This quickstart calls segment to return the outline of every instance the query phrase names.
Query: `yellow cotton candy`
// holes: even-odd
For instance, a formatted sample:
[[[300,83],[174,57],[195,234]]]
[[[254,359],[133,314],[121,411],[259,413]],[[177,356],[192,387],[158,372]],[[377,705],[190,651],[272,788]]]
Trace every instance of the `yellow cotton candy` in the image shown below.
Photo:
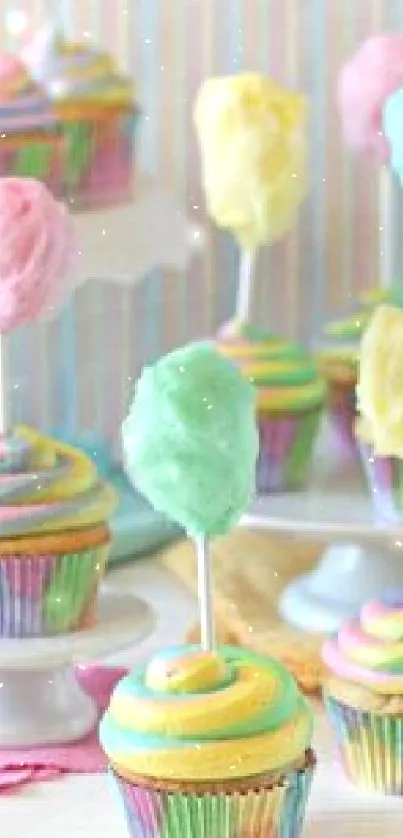
[[[360,354],[359,376],[357,390],[359,411],[363,420],[358,426],[358,434],[373,445],[375,453],[381,456],[390,456],[403,457],[403,310],[391,306],[383,305],[376,310],[362,339]]]
[[[242,246],[253,248],[281,237],[292,225],[299,207],[307,192],[308,184],[307,142],[305,133],[307,114],[306,100],[301,96],[279,88],[274,82],[258,74],[248,73],[229,77],[213,78],[206,81],[199,92],[195,108],[195,123],[200,143],[203,175],[208,211],[219,227],[231,230]]]

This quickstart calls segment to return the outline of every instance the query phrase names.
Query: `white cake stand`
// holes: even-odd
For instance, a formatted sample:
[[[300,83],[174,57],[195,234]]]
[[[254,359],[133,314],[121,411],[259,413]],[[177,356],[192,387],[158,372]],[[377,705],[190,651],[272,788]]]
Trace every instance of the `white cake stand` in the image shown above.
[[[99,712],[94,702],[80,687],[75,677],[74,665],[105,655],[132,645],[150,632],[153,625],[152,611],[145,602],[107,582],[101,592],[99,602],[99,618],[96,624],[89,629],[56,637],[20,640],[0,640],[0,747],[24,747],[72,742],[81,738],[94,729]]]
[[[379,525],[374,520],[372,503],[358,462],[350,462],[340,457],[328,455],[334,448],[329,437],[329,432],[325,426],[315,453],[311,482],[305,492],[267,495],[256,499],[247,515],[242,520],[243,525],[304,537],[316,538],[327,541],[328,545],[317,567],[310,573],[298,578],[285,589],[280,599],[279,608],[282,615],[289,622],[308,631],[330,633],[336,631],[341,622],[356,612],[364,601],[392,589],[403,588],[403,527],[396,524]]]
[[[78,286],[89,280],[113,282],[131,286],[141,281],[153,269],[162,267],[179,271],[185,270],[194,253],[203,248],[205,241],[205,233],[202,227],[189,218],[177,198],[169,189],[144,179],[137,179],[132,201],[116,207],[77,213],[74,217],[82,247],[76,268],[75,282]]]

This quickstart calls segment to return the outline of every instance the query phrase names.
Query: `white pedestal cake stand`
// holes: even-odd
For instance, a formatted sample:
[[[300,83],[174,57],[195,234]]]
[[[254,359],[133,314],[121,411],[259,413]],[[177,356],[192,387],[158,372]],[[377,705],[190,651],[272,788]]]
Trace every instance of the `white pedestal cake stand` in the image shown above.
[[[181,271],[185,270],[191,257],[204,246],[205,238],[204,230],[186,215],[179,201],[170,190],[150,181],[140,179],[136,184],[133,200],[124,205],[87,212],[79,212],[74,217],[82,247],[81,255],[76,268],[76,284],[80,285],[89,280],[113,282],[131,286],[139,282],[153,269],[162,267]]]
[[[1,639],[0,644],[0,747],[24,747],[72,742],[83,737],[93,729],[97,721],[98,711],[94,701],[82,690],[75,677],[74,665],[105,655],[132,645],[150,632],[153,625],[152,611],[146,603],[130,593],[126,593],[110,582],[106,582],[100,594],[97,624],[89,629],[56,637],[25,639]]]
[[[335,454],[328,454],[334,449],[325,427],[315,453],[312,477],[309,485],[304,492],[267,495],[256,499],[247,515],[243,517],[242,525],[303,537],[316,538],[327,541],[328,545],[317,567],[310,573],[296,579],[284,591],[279,603],[280,612],[287,621],[308,631],[330,633],[336,631],[342,621],[356,612],[362,602],[381,593],[398,588],[403,589],[403,527],[396,524],[379,525],[374,520],[372,503],[358,462],[350,462]]]

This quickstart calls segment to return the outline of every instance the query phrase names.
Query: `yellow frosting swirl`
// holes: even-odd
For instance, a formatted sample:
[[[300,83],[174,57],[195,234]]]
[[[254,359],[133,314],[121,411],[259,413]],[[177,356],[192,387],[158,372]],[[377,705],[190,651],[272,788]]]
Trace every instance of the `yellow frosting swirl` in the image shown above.
[[[182,647],[161,652],[145,667],[140,667],[121,681],[115,690],[100,729],[101,742],[113,767],[122,776],[128,778],[139,776],[167,779],[204,781],[255,776],[263,773],[283,771],[302,757],[312,738],[312,713],[307,702],[300,694],[292,676],[274,661],[237,648],[221,647],[216,654],[207,653],[195,647]]]
[[[269,79],[256,73],[246,73],[228,77],[212,78],[203,83],[195,107],[195,122],[201,149],[204,183],[209,213],[218,226],[231,230],[243,246],[254,247],[281,237],[292,225],[301,202],[306,196],[308,185],[307,145],[305,135],[307,107],[304,97],[282,89]]]
[[[359,435],[372,445],[377,455],[403,457],[403,310],[389,305],[381,305],[376,310],[362,339],[360,354],[359,375],[357,389],[358,407],[361,419],[357,427]]]

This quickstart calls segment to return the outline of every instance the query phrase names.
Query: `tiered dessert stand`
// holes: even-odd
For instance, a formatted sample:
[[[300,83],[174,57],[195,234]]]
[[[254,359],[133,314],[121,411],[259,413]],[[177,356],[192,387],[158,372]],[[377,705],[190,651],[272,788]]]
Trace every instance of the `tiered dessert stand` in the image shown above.
[[[97,622],[91,628],[54,637],[0,640],[0,747],[22,747],[74,741],[84,736],[94,728],[98,715],[98,710],[93,700],[83,690],[76,679],[74,666],[128,647],[143,639],[153,628],[153,615],[148,605],[136,596],[119,588],[118,584],[107,580],[101,589]]]
[[[294,580],[283,592],[279,605],[280,612],[287,621],[307,631],[330,633],[335,631],[343,620],[355,613],[364,601],[381,593],[403,588],[403,527],[396,524],[378,524],[374,518],[372,503],[358,460],[349,460],[339,455],[332,442],[329,431],[325,425],[316,449],[311,479],[306,491],[262,496],[256,499],[243,520],[243,525],[327,542],[327,546],[317,566],[313,571]]]
[[[92,628],[56,637],[0,640],[0,747],[17,747],[69,742],[81,738],[94,728],[98,713],[95,703],[82,689],[76,679],[73,666],[133,645],[152,629],[152,613],[144,601],[106,580],[101,592],[98,621]],[[133,201],[124,206],[76,215],[80,240],[84,245],[77,271],[77,286],[90,279],[133,285],[154,268],[161,267],[184,270],[190,256],[203,242],[203,232],[188,219],[170,192],[144,181],[137,184]],[[112,547],[116,546],[117,537],[127,545],[135,531],[139,503],[133,493],[132,522],[128,533],[129,497],[124,507],[124,520],[119,519],[114,522]],[[142,538],[144,542],[144,510],[141,506]]]

